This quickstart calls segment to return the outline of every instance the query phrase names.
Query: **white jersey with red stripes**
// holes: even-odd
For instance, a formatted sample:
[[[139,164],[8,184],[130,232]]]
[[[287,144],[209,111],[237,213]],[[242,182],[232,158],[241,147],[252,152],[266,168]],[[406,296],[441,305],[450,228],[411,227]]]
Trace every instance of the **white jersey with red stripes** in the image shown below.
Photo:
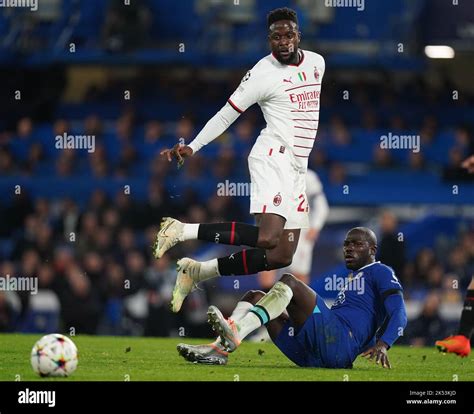
[[[232,94],[228,101],[237,112],[243,112],[256,102],[260,106],[267,125],[261,132],[251,152],[261,152],[264,148],[281,146],[290,152],[296,169],[306,171],[308,163],[308,159],[316,138],[319,121],[320,97],[322,79],[325,71],[325,62],[322,56],[316,53],[299,49],[300,61],[297,65],[288,65],[282,64],[271,54],[263,58],[245,75],[236,91]]]

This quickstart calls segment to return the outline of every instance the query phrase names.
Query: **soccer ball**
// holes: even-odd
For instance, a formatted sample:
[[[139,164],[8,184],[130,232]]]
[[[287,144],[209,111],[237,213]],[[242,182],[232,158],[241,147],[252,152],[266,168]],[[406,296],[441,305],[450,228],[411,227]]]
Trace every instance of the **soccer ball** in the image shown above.
[[[54,333],[46,335],[36,342],[32,349],[31,356],[31,363],[34,371],[41,376],[60,377],[68,376],[74,372],[78,363],[77,348],[71,339],[63,335]]]

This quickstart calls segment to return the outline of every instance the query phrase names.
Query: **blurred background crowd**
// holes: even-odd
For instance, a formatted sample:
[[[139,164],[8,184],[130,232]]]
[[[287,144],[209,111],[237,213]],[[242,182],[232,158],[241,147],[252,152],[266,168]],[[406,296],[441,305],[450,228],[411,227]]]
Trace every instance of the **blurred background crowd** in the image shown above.
[[[289,6],[298,10],[303,38],[302,47],[320,52],[326,59],[318,137],[308,164],[321,178],[331,211],[316,245],[310,285],[330,302],[336,293],[324,291],[324,278],[342,273],[342,241],[347,230],[356,224],[372,227],[379,237],[378,259],[393,267],[404,285],[410,320],[404,342],[427,345],[456,329],[464,293],[474,273],[474,178],[459,167],[462,160],[474,151],[474,91],[471,80],[473,57],[472,27],[474,5],[447,6],[440,1],[365,1],[365,9],[328,7],[321,1],[261,1],[187,0],[183,1],[151,0],[141,2],[44,0],[36,12],[13,7],[0,9],[0,72],[4,81],[0,84],[0,277],[37,277],[39,293],[0,291],[0,331],[49,332],[74,327],[77,333],[168,336],[210,336],[205,313],[209,302],[230,310],[246,289],[260,287],[256,277],[222,278],[208,282],[186,300],[181,314],[171,314],[168,305],[176,274],[175,259],[185,256],[206,259],[229,252],[227,247],[196,242],[182,243],[157,262],[150,252],[161,218],[170,215],[186,222],[251,221],[247,196],[223,196],[216,193],[219,183],[249,183],[246,157],[264,124],[258,108],[249,109],[220,138],[188,160],[180,170],[159,156],[159,150],[174,145],[180,137],[189,142],[236,88],[245,71],[267,53],[265,13],[276,7]],[[418,136],[421,150],[381,148],[381,137],[389,134]],[[81,148],[57,149],[57,136],[85,136],[94,138],[94,151]],[[451,44],[456,51],[455,59],[431,60],[423,54],[425,44]],[[442,19],[453,23],[455,30],[432,30]]]

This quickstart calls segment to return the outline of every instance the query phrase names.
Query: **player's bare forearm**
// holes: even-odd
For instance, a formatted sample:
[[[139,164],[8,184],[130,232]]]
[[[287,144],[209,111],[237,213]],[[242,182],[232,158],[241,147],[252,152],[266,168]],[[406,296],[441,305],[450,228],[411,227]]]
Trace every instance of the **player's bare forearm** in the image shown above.
[[[194,153],[191,147],[179,143],[175,145],[170,149],[165,149],[160,152],[160,155],[167,157],[168,162],[171,162],[173,158],[176,158],[178,164],[178,168],[182,166],[185,158],[190,156]]]
[[[376,344],[363,353],[362,356],[368,358],[370,361],[375,360],[376,364],[381,364],[383,368],[391,368],[391,365],[389,361],[387,351],[388,353],[388,345],[384,342],[382,340],[378,340]]]

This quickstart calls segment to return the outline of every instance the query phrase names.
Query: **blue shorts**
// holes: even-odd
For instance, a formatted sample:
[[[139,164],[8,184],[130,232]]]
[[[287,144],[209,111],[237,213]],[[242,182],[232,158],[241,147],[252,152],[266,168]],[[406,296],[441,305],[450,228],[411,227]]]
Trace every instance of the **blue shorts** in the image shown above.
[[[274,342],[277,347],[292,361],[299,366],[304,367],[345,368],[352,368],[352,363],[356,358],[359,352],[359,347],[353,337],[347,326],[341,322],[339,318],[329,309],[321,298],[318,298],[317,305],[314,310],[312,315],[308,318],[300,329],[295,328],[291,320],[287,322]]]

